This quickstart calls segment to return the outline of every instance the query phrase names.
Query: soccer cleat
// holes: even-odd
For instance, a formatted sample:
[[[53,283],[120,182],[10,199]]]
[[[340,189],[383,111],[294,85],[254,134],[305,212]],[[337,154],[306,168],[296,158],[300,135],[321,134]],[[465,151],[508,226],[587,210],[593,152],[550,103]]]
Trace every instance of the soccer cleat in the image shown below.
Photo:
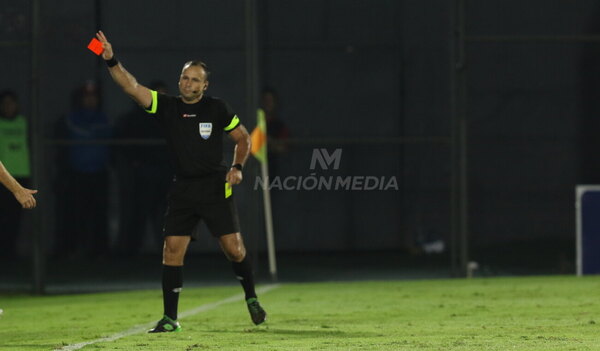
[[[252,320],[255,325],[258,325],[264,322],[266,319],[267,314],[265,310],[261,307],[257,299],[255,298],[251,298],[246,301],[247,303],[248,309]]]
[[[180,332],[182,329],[180,325],[177,321],[172,320],[172,319],[165,315],[157,324],[154,328],[148,331],[148,333],[174,332]]]

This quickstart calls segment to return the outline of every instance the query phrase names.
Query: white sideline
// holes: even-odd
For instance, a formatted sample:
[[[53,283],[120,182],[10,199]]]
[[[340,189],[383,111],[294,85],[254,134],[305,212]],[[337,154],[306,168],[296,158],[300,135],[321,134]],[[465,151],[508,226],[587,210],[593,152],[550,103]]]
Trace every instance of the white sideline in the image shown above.
[[[86,346],[102,342],[107,342],[117,340],[124,337],[140,333],[145,332],[156,324],[156,321],[144,324],[135,326],[127,330],[105,337],[85,342],[84,342],[64,346],[53,351],[69,351],[78,350]],[[230,303],[242,300],[244,296],[242,293],[216,302],[205,304],[178,314],[180,319],[195,315],[199,313],[214,309],[224,304]],[[268,285],[257,289],[257,293],[265,293],[279,287],[281,284],[274,284],[272,285]]]

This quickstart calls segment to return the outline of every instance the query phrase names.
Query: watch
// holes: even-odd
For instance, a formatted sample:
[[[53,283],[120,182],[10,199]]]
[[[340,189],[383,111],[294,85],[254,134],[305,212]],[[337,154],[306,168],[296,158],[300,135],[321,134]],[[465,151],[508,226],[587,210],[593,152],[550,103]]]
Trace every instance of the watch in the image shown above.
[[[239,170],[240,171],[242,171],[243,167],[240,163],[235,163],[237,164],[232,165],[231,168],[235,168]]]

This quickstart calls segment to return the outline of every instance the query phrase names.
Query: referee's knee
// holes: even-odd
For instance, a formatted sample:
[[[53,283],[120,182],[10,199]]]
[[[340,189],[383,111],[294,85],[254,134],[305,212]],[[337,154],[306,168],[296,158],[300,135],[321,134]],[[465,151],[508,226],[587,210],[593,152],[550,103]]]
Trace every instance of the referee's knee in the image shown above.
[[[163,254],[163,265],[172,266],[182,266],[184,262],[184,261],[183,257],[171,256],[165,254],[164,256]]]
[[[245,249],[241,248],[237,248],[239,249],[232,250],[228,250],[226,253],[227,258],[231,261],[234,262],[238,263],[244,260],[244,259],[246,255]]]
[[[173,248],[172,246],[166,245],[165,244],[163,251],[163,264],[173,266],[183,265],[183,261],[185,253],[185,251],[178,248]]]

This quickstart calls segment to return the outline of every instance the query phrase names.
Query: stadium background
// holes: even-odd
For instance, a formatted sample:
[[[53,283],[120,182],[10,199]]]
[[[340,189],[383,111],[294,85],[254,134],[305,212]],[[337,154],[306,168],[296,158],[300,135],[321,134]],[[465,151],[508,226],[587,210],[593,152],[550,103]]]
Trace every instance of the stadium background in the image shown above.
[[[325,278],[343,277],[349,269],[371,278],[380,272],[401,276],[462,276],[466,260],[480,262],[479,274],[574,273],[574,185],[600,182],[600,171],[596,158],[598,125],[598,21],[600,6],[596,1],[464,1],[464,18],[457,16],[455,4],[447,1],[349,1],[335,0],[293,1],[20,1],[2,0],[0,23],[1,88],[11,88],[19,94],[24,115],[33,117],[34,157],[40,206],[36,211],[27,213],[19,242],[20,260],[1,265],[0,289],[28,288],[34,270],[43,284],[78,283],[97,273],[109,284],[114,276],[99,274],[108,264],[142,270],[149,261],[159,265],[158,251],[147,248],[141,258],[107,257],[97,261],[79,257],[65,262],[52,255],[58,197],[51,184],[60,171],[55,159],[69,145],[52,133],[55,123],[70,110],[71,90],[90,79],[98,81],[103,97],[103,107],[113,124],[133,106],[129,99],[112,83],[103,63],[85,47],[97,29],[104,30],[123,64],[144,84],[161,78],[174,93],[182,63],[197,56],[209,64],[212,72],[209,94],[226,98],[250,129],[254,127],[253,111],[260,86],[275,86],[281,98],[281,116],[291,132],[290,147],[280,163],[280,176],[307,176],[315,171],[309,168],[314,148],[343,149],[340,170],[324,170],[318,175],[397,177],[398,191],[273,191],[275,230],[281,278],[313,279],[324,266],[330,271]],[[257,260],[263,262],[265,249],[260,192],[253,189],[259,166],[251,159],[243,186],[237,190],[244,235]],[[120,198],[116,163],[110,169],[109,234],[114,243],[118,234]],[[219,253],[216,244],[205,231],[201,240],[193,245],[191,259],[205,266]],[[466,115],[466,188],[455,181],[461,174],[459,120]],[[248,67],[248,35],[252,21],[256,20],[257,65]],[[455,69],[461,46],[455,34],[464,25],[465,69]],[[424,254],[424,244],[443,240],[444,253]],[[144,144],[108,142],[115,158],[123,147],[136,146],[143,152]],[[246,5],[255,6],[256,17],[249,22]],[[39,5],[39,22],[31,16]],[[256,80],[252,80],[252,67],[257,68]],[[468,206],[462,218],[460,204]]]

